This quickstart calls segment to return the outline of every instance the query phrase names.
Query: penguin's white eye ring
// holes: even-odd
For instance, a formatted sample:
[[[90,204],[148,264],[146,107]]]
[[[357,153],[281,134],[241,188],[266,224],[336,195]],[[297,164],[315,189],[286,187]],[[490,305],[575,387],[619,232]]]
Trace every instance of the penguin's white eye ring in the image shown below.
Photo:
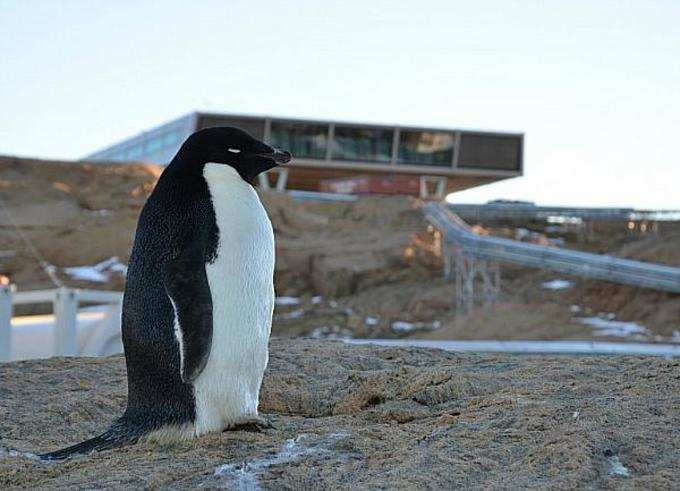
[[[237,154],[241,152],[241,150],[239,149],[233,148],[229,148],[228,151],[229,152]]]

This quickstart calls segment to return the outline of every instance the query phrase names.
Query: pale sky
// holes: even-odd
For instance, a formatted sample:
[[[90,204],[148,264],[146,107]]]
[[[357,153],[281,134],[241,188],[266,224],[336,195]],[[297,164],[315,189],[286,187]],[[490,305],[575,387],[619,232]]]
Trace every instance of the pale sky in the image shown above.
[[[680,0],[459,1],[239,1],[114,1],[0,0],[0,153],[49,158],[79,158],[88,153],[193,110],[205,110],[410,125],[525,132],[525,176],[455,194],[455,202],[480,202],[497,198],[532,200],[541,204],[680,208]]]

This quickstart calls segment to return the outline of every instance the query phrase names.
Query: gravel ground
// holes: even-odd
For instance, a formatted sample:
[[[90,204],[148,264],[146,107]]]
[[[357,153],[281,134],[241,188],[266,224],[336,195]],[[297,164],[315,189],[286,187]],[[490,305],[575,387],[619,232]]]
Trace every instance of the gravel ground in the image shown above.
[[[102,488],[352,489],[513,488],[677,488],[680,478],[680,360],[636,357],[565,357],[457,354],[434,350],[348,346],[336,341],[272,340],[272,356],[261,397],[261,409],[276,427],[261,433],[233,431],[186,442],[167,444],[146,443],[47,465],[15,451],[42,452],[82,440],[104,429],[122,410],[126,399],[123,357],[97,359],[57,358],[0,365],[0,487],[37,489]]]

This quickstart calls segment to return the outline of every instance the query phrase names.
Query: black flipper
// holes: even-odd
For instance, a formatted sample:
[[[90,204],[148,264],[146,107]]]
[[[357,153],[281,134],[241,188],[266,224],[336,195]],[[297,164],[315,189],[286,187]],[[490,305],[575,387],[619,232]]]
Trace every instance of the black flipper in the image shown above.
[[[213,328],[212,323],[212,298],[205,268],[205,255],[198,246],[191,246],[186,248],[175,258],[169,261],[164,276],[164,282],[166,290],[173,304],[177,321],[175,327],[179,330],[181,365],[181,378],[186,383],[193,382],[200,374],[207,364],[211,349]]]

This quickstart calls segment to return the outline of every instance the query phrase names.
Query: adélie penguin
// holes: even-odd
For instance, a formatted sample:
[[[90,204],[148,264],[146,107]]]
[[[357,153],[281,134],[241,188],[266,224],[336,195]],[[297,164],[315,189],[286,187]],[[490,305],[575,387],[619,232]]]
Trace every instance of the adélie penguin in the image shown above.
[[[274,303],[274,237],[271,223],[251,183],[259,174],[291,160],[290,153],[276,149],[233,127],[217,127],[198,131],[189,137],[163,172],[141,212],[129,264],[122,309],[122,334],[127,368],[128,398],[125,413],[102,434],[79,444],[40,456],[50,460],[121,446],[148,436],[174,434],[187,438],[243,425],[264,423],[258,414],[259,392],[268,357],[268,347]]]

